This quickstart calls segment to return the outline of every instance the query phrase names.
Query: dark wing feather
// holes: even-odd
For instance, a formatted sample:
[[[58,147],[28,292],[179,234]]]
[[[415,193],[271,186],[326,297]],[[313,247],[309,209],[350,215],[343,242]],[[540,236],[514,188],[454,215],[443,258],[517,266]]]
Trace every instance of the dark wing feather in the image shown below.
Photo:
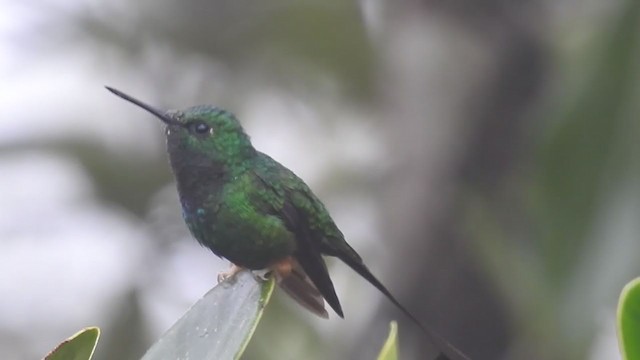
[[[313,239],[308,227],[306,219],[303,214],[288,201],[285,201],[283,212],[283,217],[287,226],[296,236],[298,243],[294,256],[304,271],[331,307],[340,317],[344,317],[343,312],[325,263],[317,244]]]
[[[297,245],[294,256],[304,273],[319,292],[331,307],[340,317],[344,317],[343,312],[325,263],[319,248],[320,242],[311,231],[308,214],[294,204],[293,199],[300,191],[305,189],[306,185],[292,172],[265,154],[260,154],[258,162],[254,168],[256,176],[266,188],[274,192],[282,201],[272,207],[272,214],[281,218],[288,230],[295,235]],[[318,305],[310,289],[301,283],[291,283],[296,280],[291,278],[288,282],[280,283],[288,293],[302,291],[306,293],[291,294],[294,299],[317,314],[323,317],[318,311],[313,311]]]

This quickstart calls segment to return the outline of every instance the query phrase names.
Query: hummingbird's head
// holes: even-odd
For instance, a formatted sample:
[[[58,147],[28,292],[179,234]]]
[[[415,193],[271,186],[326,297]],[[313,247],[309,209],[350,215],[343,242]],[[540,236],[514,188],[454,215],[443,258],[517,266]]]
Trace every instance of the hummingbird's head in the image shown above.
[[[256,152],[238,120],[233,114],[219,108],[205,105],[188,108],[183,110],[161,111],[115,89],[106,87],[110,91],[116,95],[150,112],[166,124],[166,134],[168,151],[173,166],[215,166],[236,167],[254,155]]]

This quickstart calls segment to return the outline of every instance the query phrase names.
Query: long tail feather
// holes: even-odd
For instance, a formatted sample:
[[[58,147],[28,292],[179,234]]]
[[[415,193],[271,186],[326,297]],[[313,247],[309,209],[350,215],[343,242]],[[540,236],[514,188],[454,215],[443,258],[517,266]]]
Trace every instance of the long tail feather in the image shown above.
[[[453,360],[469,360],[469,358],[459,350],[448,342],[438,334],[426,326],[420,321],[397,300],[389,291],[369,270],[359,257],[355,259],[344,253],[337,253],[336,256],[343,261],[355,271],[363,277],[381,292],[399,309],[419,327],[429,338],[434,345],[442,352],[438,358],[444,360],[448,359]]]

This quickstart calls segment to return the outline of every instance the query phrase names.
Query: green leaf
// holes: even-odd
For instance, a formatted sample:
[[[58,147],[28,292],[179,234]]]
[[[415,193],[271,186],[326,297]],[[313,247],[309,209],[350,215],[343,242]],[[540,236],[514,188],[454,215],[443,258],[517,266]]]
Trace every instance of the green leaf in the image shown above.
[[[623,359],[628,360],[636,360],[640,359],[640,278],[636,278],[627,284],[623,289],[619,300],[617,317],[618,327],[618,339]]]
[[[179,359],[214,359],[218,360],[237,359],[241,356],[254,332],[273,291],[275,282],[272,278],[265,282],[256,280],[253,274],[248,271],[243,271],[235,276],[234,280],[220,283],[206,294],[187,311],[143,356],[142,360]]]
[[[88,327],[78,332],[67,339],[60,344],[45,357],[45,360],[89,360],[92,358],[100,333],[99,327]]]
[[[394,320],[390,324],[390,329],[388,337],[383,346],[377,359],[380,360],[398,360],[397,337],[398,330],[397,328],[397,324]]]

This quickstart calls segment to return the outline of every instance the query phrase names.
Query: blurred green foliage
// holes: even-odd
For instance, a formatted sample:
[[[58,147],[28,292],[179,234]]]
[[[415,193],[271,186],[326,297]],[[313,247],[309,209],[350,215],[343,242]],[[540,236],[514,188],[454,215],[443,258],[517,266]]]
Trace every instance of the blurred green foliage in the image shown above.
[[[640,359],[640,278],[637,278],[626,285],[623,289],[620,296],[618,307],[617,325],[619,346],[624,360],[629,360]]]
[[[624,0],[601,25],[588,29],[591,41],[559,66],[557,82],[564,81],[563,90],[548,101],[548,107],[539,113],[544,115],[539,140],[536,144],[533,167],[518,181],[525,185],[526,208],[532,215],[523,222],[490,209],[491,201],[472,201],[470,225],[479,232],[477,248],[483,254],[515,310],[518,327],[525,337],[537,339],[543,346],[537,348],[521,343],[524,352],[548,359],[579,359],[587,357],[595,334],[596,319],[591,316],[595,306],[603,301],[610,302],[616,286],[622,281],[621,275],[637,272],[637,245],[623,233],[623,239],[607,239],[620,234],[606,228],[619,211],[633,211],[627,216],[638,217],[636,205],[620,204],[621,198],[638,205],[638,187],[631,184],[640,180],[637,138],[639,131],[640,67],[640,2]],[[615,206],[623,206],[622,210],[612,211]],[[627,217],[623,216],[616,220],[624,221]],[[576,66],[583,71],[574,71]]]
[[[82,330],[67,339],[59,345],[46,356],[44,360],[91,360],[97,344],[100,334],[99,328],[95,327],[90,327]]]
[[[398,328],[396,322],[390,322],[390,329],[388,337],[382,347],[377,359],[380,360],[398,360],[398,351],[397,347],[398,337]]]

